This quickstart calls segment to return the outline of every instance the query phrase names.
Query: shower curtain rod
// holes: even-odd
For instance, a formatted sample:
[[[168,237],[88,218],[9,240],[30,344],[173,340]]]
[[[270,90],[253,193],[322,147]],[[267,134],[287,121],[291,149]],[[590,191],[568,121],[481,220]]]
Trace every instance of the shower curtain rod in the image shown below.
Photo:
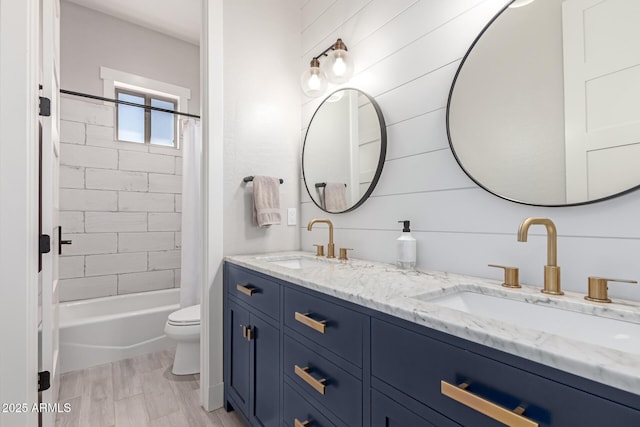
[[[190,114],[156,107],[125,101],[97,96],[68,90],[60,89],[60,93],[65,94],[82,97],[121,104],[157,111],[163,112],[189,117],[200,119],[199,115]]]

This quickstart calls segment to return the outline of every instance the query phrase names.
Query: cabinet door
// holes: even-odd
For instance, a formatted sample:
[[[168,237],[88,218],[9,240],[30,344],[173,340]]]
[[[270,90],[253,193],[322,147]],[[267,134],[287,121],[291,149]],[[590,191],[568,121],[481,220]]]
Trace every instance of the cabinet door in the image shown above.
[[[279,330],[251,312],[250,319],[253,347],[252,361],[253,369],[253,381],[252,418],[258,421],[260,425],[267,427],[278,427],[280,419],[279,413],[281,388],[279,348],[280,349]]]
[[[247,309],[243,308],[228,300],[228,321],[226,334],[229,334],[228,342],[231,348],[227,349],[230,364],[229,375],[229,390],[237,405],[241,405],[236,409],[247,415],[249,407],[248,405],[250,392],[250,357],[251,343],[246,337],[246,329],[250,323],[249,313]]]
[[[640,426],[640,404],[629,407],[596,395],[588,390],[583,391],[525,370],[383,321],[372,319],[372,376],[457,422],[466,426],[481,427],[496,427],[502,424],[493,418],[497,414],[512,414],[514,408],[524,407],[523,416],[536,422],[541,426],[565,427]],[[470,400],[481,404],[469,404]],[[456,387],[464,383],[466,387]]]
[[[372,416],[371,427],[399,427],[414,426],[437,427],[437,425],[430,423],[387,397],[376,390],[372,390]]]

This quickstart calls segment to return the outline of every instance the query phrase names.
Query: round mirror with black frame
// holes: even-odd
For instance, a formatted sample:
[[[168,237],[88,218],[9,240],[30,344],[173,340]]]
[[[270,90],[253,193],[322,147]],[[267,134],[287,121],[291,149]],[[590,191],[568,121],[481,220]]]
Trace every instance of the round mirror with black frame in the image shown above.
[[[485,190],[510,201],[536,206],[570,206],[597,202],[638,189],[640,182],[640,120],[637,107],[640,103],[640,28],[637,24],[638,0],[614,0],[595,3],[581,0],[514,0],[504,7],[480,33],[463,59],[452,84],[447,109],[447,131],[451,148],[459,164],[468,176]]]
[[[369,197],[378,182],[384,163],[387,145],[386,126],[380,107],[372,97],[358,89],[347,88],[337,90],[324,99],[313,115],[306,133],[302,155],[302,169],[305,185],[310,198],[320,209],[330,213],[342,213],[356,209]]]

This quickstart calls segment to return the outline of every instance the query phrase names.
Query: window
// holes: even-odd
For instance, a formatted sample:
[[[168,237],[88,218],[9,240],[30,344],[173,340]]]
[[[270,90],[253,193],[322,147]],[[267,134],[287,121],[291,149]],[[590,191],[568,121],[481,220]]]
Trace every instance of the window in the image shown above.
[[[117,104],[116,113],[116,138],[120,141],[158,145],[177,148],[177,117],[169,112],[144,109],[139,107],[123,104]],[[137,91],[115,88],[116,99],[132,103],[145,105],[172,111],[177,111],[177,100]]]

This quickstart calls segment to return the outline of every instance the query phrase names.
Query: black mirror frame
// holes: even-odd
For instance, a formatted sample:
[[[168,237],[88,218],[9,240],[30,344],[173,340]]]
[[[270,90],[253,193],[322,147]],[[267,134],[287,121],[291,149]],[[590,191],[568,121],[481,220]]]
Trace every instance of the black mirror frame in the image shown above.
[[[369,197],[375,188],[380,178],[386,157],[387,143],[387,139],[386,124],[380,107],[373,97],[359,89],[349,87],[345,87],[337,90],[331,93],[323,100],[314,113],[307,127],[305,135],[301,159],[302,172],[306,190],[310,198],[318,208],[330,214],[339,214],[349,212],[354,210],[363,204]],[[380,153],[375,174],[368,189],[358,201],[346,210],[338,212],[331,212],[326,210],[319,205],[314,198],[312,194],[306,179],[304,163],[306,145],[309,131],[316,115],[325,102],[335,94],[346,90],[351,90],[356,91],[360,94],[366,96],[374,108],[377,115],[380,127]]]
[[[544,207],[553,207],[551,208],[579,206],[601,202],[622,196],[640,189],[640,184],[623,191],[601,198],[582,202],[562,204],[539,204],[518,200],[501,195],[491,190],[481,183],[465,169],[455,150],[450,131],[450,108],[453,92],[460,73],[468,57],[478,42],[484,34],[493,24],[509,7],[516,0],[512,0],[497,12],[479,33],[472,43],[462,59],[453,79],[449,92],[446,110],[446,128],[447,136],[450,148],[455,159],[461,169],[476,185],[492,195],[511,202],[529,206]]]

